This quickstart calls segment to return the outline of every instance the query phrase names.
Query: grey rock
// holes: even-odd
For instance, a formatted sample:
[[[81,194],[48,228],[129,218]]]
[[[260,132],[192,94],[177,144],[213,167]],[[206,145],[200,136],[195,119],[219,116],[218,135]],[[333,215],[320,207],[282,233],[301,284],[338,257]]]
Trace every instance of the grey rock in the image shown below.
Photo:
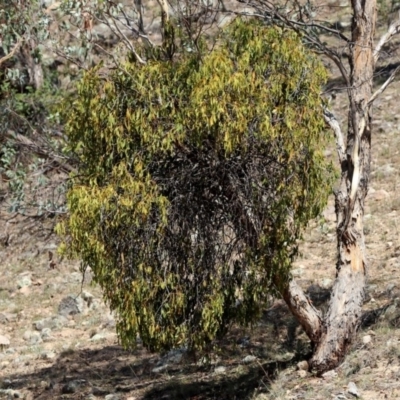
[[[219,366],[214,369],[215,374],[222,374],[226,372],[227,370],[227,368],[223,366]]]
[[[248,346],[249,346],[250,342],[250,337],[246,336],[247,337],[244,337],[238,340],[237,343],[238,343],[240,347],[244,348]]]
[[[28,287],[31,286],[32,282],[30,277],[28,276],[23,276],[22,278],[17,281],[17,288],[20,289],[24,287]]]
[[[247,364],[254,362],[257,358],[256,356],[252,355],[248,355],[242,359],[242,363]]]
[[[52,340],[53,338],[51,334],[52,333],[50,328],[44,328],[41,332],[41,337],[43,341],[47,341],[47,342]]]
[[[41,336],[39,332],[35,332],[30,330],[27,330],[23,335],[23,339],[31,344],[37,344],[42,342]]]
[[[325,380],[329,380],[334,378],[337,377],[337,372],[333,370],[329,370],[331,371],[328,371],[322,374],[322,376]]]
[[[17,314],[11,313],[0,313],[0,323],[6,323],[13,322],[17,321]]]
[[[309,367],[309,366],[308,362],[304,360],[305,361],[302,361],[298,363],[297,362],[297,366],[298,370],[308,371]]]
[[[90,293],[86,291],[84,291],[81,293],[81,297],[85,302],[86,304],[89,309],[96,309],[98,308],[98,304],[95,300],[93,295]]]
[[[10,347],[6,349],[5,352],[7,354],[14,354],[16,353],[16,349],[11,347]]]
[[[48,319],[42,319],[44,320],[35,321],[33,324],[34,329],[38,330],[36,331],[41,331],[46,328],[48,327],[48,322],[47,324]]]
[[[16,366],[25,365],[29,365],[31,360],[31,356],[27,355],[22,355],[17,357],[13,360],[13,364]]]
[[[21,392],[11,389],[0,389],[0,395],[3,394],[7,396],[8,397],[3,397],[6,399],[14,399],[21,398],[22,400],[23,396]],[[3,398],[1,395],[0,398]]]
[[[56,354],[53,352],[45,352],[41,353],[41,358],[45,360],[54,360],[56,358]]]
[[[152,369],[152,372],[157,374],[160,373],[161,373],[168,369],[169,365],[167,364],[163,365],[162,365],[158,367]]]
[[[329,278],[324,278],[321,283],[321,287],[325,288],[326,289],[331,288],[333,284],[333,280]]]
[[[308,373],[306,370],[299,370],[298,369],[297,374],[300,378],[304,378],[307,377]]]
[[[64,394],[69,394],[76,393],[83,384],[87,382],[86,381],[82,379],[83,380],[72,380],[63,385],[62,389],[61,387],[61,392]]]
[[[386,292],[390,294],[391,291],[392,293],[392,290],[396,288],[396,285],[393,283],[389,283],[386,288]]]
[[[38,331],[41,331],[47,329],[59,329],[66,325],[68,323],[68,319],[62,315],[58,315],[60,316],[51,317],[40,320],[33,323],[33,327]]]
[[[29,339],[29,343],[32,344],[37,344],[42,343],[42,339],[40,333],[38,332],[32,332],[32,333]]]
[[[121,400],[122,398],[121,394],[117,394],[119,393],[115,394],[109,394],[104,397],[105,400]]]
[[[68,324],[69,321],[68,320],[65,316],[59,315],[60,316],[53,317],[51,323],[52,324],[48,327],[51,329],[60,329]]]
[[[184,355],[187,351],[187,349],[185,348],[181,348],[179,349],[174,349],[168,352],[163,358],[162,363],[165,363],[170,364],[170,363],[174,364],[178,364],[181,362]]]
[[[10,339],[6,336],[2,335],[0,335],[0,349],[4,349],[5,347],[9,347],[10,343]]]
[[[81,297],[74,296],[70,295],[62,299],[60,303],[58,308],[58,312],[59,314],[64,316],[71,315],[75,315],[83,312],[83,301]]]
[[[358,389],[355,383],[353,382],[349,382],[348,387],[348,388],[347,392],[353,396],[357,398],[361,397],[360,396]]]
[[[29,340],[33,332],[30,330],[28,330],[24,332],[23,337],[24,340],[27,341]]]
[[[337,396],[335,396],[334,400],[347,400],[347,397],[342,393],[338,394]]]
[[[10,362],[8,361],[2,361],[0,364],[0,369],[4,369],[8,367],[10,364]]]
[[[371,335],[366,335],[362,337],[362,341],[364,345],[365,345],[369,344],[372,340],[372,339]]]
[[[106,334],[102,333],[99,333],[95,334],[95,335],[91,337],[90,341],[92,342],[96,342],[104,340],[107,338]]]

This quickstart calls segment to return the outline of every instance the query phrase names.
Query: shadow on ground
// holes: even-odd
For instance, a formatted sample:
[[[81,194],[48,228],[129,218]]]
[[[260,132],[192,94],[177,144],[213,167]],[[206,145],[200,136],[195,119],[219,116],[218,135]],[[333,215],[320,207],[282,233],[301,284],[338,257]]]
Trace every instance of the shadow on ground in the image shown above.
[[[188,357],[174,363],[165,362],[160,356],[151,354],[143,349],[128,352],[119,346],[109,346],[64,351],[53,363],[41,359],[29,361],[35,364],[35,371],[20,375],[10,375],[2,378],[1,384],[2,393],[13,394],[15,390],[27,399],[51,400],[56,399],[103,399],[110,394],[116,394],[109,400],[124,400],[129,398],[149,400],[153,399],[190,400],[223,399],[236,400],[254,399],[257,393],[268,393],[271,384],[279,372],[311,356],[310,343],[296,321],[291,315],[283,302],[277,302],[265,312],[259,325],[249,337],[238,339],[243,332],[234,329],[218,344],[220,351],[218,364],[200,365]],[[326,306],[331,291],[312,284],[306,293],[317,307]],[[361,328],[366,328],[375,324],[389,306],[378,308],[363,313]],[[245,354],[253,354],[257,356],[249,363],[242,362]],[[245,349],[240,342],[247,342]],[[285,358],[279,356],[283,354],[290,355]],[[218,371],[217,366],[224,367]]]
[[[13,391],[18,392],[26,398],[45,400],[56,399],[78,399],[103,398],[107,395],[114,393],[116,399],[125,399],[130,396],[137,399],[190,399],[194,400],[209,399],[239,399],[244,400],[253,397],[254,393],[267,392],[271,382],[279,371],[289,366],[290,362],[269,362],[257,363],[241,368],[240,362],[227,365],[227,371],[223,374],[215,374],[215,366],[200,367],[190,363],[171,366],[168,370],[161,374],[152,372],[155,366],[155,357],[150,355],[144,355],[145,351],[128,352],[117,346],[108,346],[100,349],[87,349],[63,352],[52,365],[37,368],[34,373],[30,373],[23,375],[10,375],[2,379],[3,394],[8,388],[9,394],[13,395]]]

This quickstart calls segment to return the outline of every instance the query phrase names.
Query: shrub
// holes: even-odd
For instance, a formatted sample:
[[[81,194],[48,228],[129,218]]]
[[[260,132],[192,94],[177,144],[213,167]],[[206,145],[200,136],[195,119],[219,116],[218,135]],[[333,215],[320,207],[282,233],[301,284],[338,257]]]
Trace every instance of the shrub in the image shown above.
[[[79,158],[80,170],[73,178],[68,197],[69,217],[57,229],[64,238],[64,250],[71,256],[81,258],[84,266],[91,267],[108,303],[118,316],[117,330],[124,346],[135,346],[138,334],[150,350],[162,350],[183,345],[199,350],[224,331],[233,322],[247,324],[256,320],[270,293],[290,277],[290,269],[302,228],[321,211],[327,200],[334,174],[322,154],[327,138],[323,123],[320,90],[326,74],[320,62],[302,46],[300,39],[293,32],[265,26],[261,22],[236,20],[223,34],[212,51],[192,54],[184,51],[169,60],[153,59],[142,65],[128,63],[108,76],[101,75],[97,67],[87,73],[79,85],[77,98],[68,110],[69,120],[66,129],[71,149]]]

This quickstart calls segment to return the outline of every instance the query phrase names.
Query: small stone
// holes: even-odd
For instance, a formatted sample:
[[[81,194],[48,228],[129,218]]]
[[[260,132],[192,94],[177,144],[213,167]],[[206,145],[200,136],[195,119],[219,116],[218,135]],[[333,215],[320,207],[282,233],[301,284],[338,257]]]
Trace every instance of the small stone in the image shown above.
[[[17,288],[20,289],[26,287],[31,286],[32,282],[30,277],[28,276],[23,276],[22,278],[17,281]]]
[[[326,289],[331,288],[333,284],[333,280],[329,278],[324,278],[326,279],[323,279],[321,283],[321,287]]]
[[[369,344],[372,340],[372,339],[371,335],[366,335],[362,337],[362,341],[364,345],[365,345]]]
[[[4,348],[9,346],[10,344],[10,339],[7,337],[3,335],[0,335],[0,349],[4,349]]]
[[[256,356],[252,355],[248,355],[242,359],[242,363],[247,364],[254,362],[257,358]]]
[[[64,394],[72,394],[77,392],[79,387],[79,382],[75,381],[71,381],[67,383],[62,387],[61,392]]]
[[[29,343],[32,344],[37,344],[42,343],[42,341],[41,334],[38,332],[32,332],[29,339]]]
[[[328,371],[322,374],[322,377],[326,380],[330,380],[336,377],[337,377],[337,372],[333,370],[329,370],[331,371]]]
[[[300,378],[304,378],[307,377],[307,371],[303,370],[299,370],[298,372],[297,370],[297,373]]]
[[[102,333],[98,333],[91,337],[90,341],[92,342],[96,342],[105,340],[106,339],[106,335]]]
[[[161,373],[165,371],[170,366],[167,364],[160,366],[153,369],[152,368],[152,372],[158,374],[156,373]]]
[[[13,322],[17,321],[17,314],[9,313],[0,313],[0,323],[6,323]]]
[[[45,352],[41,354],[41,358],[45,360],[54,360],[56,358],[56,354],[53,352]]]
[[[34,329],[38,330],[36,331],[42,331],[46,326],[47,328],[47,320],[45,319],[37,321],[36,320],[33,324]]]
[[[81,295],[82,299],[87,303],[88,307],[90,307],[94,299],[94,296],[90,293],[86,291],[83,291]]]
[[[24,332],[23,337],[24,340],[27,341],[29,340],[33,332],[30,330],[28,330]]]
[[[41,337],[43,340],[44,341],[49,341],[53,339],[53,337],[51,335],[51,329],[49,328],[44,328],[41,333]]]
[[[299,361],[301,362],[297,363],[297,369],[301,371],[301,370],[306,371],[310,370],[309,369],[309,365],[308,362],[304,360],[305,361]]]
[[[225,373],[227,369],[225,369],[227,368],[223,366],[219,366],[217,367],[216,367],[214,371],[216,375],[217,374],[221,374]]]
[[[337,396],[335,396],[334,400],[347,400],[347,397],[342,393],[338,394]]]
[[[355,383],[353,382],[349,382],[348,387],[348,388],[347,392],[357,398],[359,398],[360,397],[358,389]]]
[[[293,269],[292,272],[293,276],[296,277],[301,277],[304,273],[304,271],[300,268],[295,268],[297,269]]]
[[[59,314],[64,316],[71,315],[75,315],[83,312],[83,301],[81,297],[76,297],[71,295],[62,299],[60,303],[58,308],[58,312]]]
[[[187,350],[186,348],[177,348],[179,349],[174,349],[170,351],[163,357],[164,363],[173,364],[178,364],[182,362],[183,357]]]
[[[394,288],[395,290],[396,286],[394,283],[389,283],[386,287],[386,292],[390,294],[390,292],[392,292]]]
[[[11,348],[7,348],[5,351],[6,354],[15,354],[16,352],[16,350],[15,349],[10,347]]]
[[[110,394],[106,395],[104,399],[107,400],[121,400],[121,398],[122,398],[120,394]]]

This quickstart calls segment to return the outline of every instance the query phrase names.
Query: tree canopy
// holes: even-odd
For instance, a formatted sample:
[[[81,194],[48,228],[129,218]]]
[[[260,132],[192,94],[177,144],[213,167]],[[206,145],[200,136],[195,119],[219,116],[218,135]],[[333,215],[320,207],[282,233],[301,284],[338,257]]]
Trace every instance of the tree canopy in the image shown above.
[[[81,258],[84,266],[90,266],[106,300],[117,315],[117,330],[124,346],[135,346],[138,335],[148,349],[159,350],[184,345],[196,349],[202,348],[234,322],[246,324],[256,320],[269,295],[290,278],[290,268],[302,230],[310,219],[318,215],[326,203],[334,177],[332,166],[324,158],[323,151],[329,136],[325,131],[320,93],[326,74],[321,62],[305,48],[296,34],[288,30],[269,27],[256,20],[244,21],[237,19],[222,34],[213,49],[193,52],[183,48],[178,54],[165,60],[160,56],[148,59],[145,65],[129,62],[109,75],[102,75],[98,67],[86,73],[79,86],[76,100],[68,106],[68,120],[66,128],[70,149],[79,159],[79,172],[73,177],[68,195],[69,216],[57,229],[65,237],[64,248],[69,255]]]

